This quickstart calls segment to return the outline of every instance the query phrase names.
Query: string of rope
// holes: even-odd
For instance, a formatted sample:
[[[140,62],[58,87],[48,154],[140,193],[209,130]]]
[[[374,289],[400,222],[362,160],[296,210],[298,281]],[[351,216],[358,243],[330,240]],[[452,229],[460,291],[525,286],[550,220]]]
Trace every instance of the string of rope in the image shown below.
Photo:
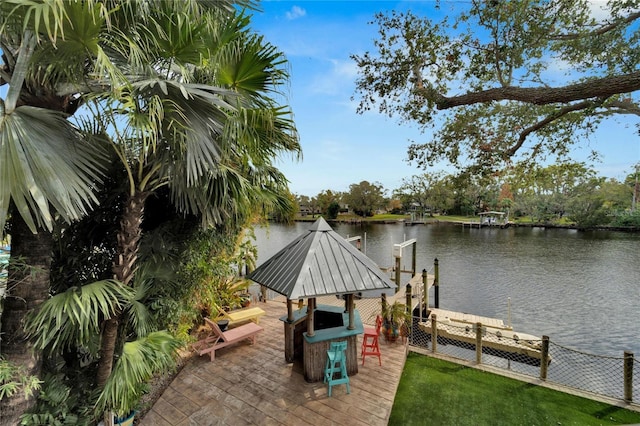
[[[555,346],[564,350],[583,355],[599,358],[606,359],[618,360],[622,360],[625,358],[621,356],[600,355],[582,351],[570,348],[550,341],[550,346]]]

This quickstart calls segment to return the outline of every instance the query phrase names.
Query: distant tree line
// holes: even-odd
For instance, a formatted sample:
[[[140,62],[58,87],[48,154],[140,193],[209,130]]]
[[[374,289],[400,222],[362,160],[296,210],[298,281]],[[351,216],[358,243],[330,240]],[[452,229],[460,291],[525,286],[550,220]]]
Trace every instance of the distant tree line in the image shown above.
[[[425,173],[405,178],[400,186],[392,190],[386,189],[382,184],[365,181],[350,185],[348,192],[340,192],[327,189],[314,196],[294,194],[298,215],[307,216],[322,215],[329,219],[336,219],[340,213],[348,213],[363,217],[369,217],[379,213],[407,214],[412,213],[429,216],[445,214],[452,215],[472,216],[484,211],[496,210],[508,213],[510,219],[528,220],[535,223],[555,223],[562,221],[584,228],[604,226],[640,226],[640,216],[637,212],[636,205],[638,184],[636,173],[630,174],[622,182],[616,179],[599,176],[596,171],[582,163],[565,162],[547,166],[531,165],[518,165],[488,176],[478,176],[465,172],[450,174],[443,172]]]

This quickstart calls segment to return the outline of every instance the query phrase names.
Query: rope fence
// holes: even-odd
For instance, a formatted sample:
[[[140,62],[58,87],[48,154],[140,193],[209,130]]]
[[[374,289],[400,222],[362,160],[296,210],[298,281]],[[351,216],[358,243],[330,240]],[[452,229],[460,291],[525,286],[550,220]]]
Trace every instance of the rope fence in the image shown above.
[[[440,320],[433,315],[428,320],[413,316],[409,345],[463,360],[493,366],[567,387],[629,402],[640,402],[640,365],[631,352],[625,352],[619,356],[605,356],[592,354],[568,348],[550,341],[545,335],[542,339],[532,339],[509,330],[498,330],[484,326],[480,323],[472,324],[457,323],[448,319]]]

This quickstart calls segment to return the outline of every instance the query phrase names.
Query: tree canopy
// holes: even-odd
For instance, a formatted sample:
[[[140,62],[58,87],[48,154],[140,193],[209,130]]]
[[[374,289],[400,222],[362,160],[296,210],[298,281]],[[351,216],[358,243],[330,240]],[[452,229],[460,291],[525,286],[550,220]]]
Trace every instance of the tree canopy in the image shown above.
[[[640,115],[637,92],[640,87],[640,75],[638,71],[640,30],[638,25],[640,0],[610,1],[606,4],[584,0],[557,0],[541,1],[519,0],[474,0],[469,3],[438,3],[438,7],[451,7],[440,21],[406,12],[394,12],[376,15],[375,20],[379,28],[378,39],[374,41],[375,51],[352,56],[359,69],[356,92],[360,97],[359,113],[374,109],[382,113],[418,124],[424,130],[435,127],[433,138],[427,141],[413,141],[409,148],[409,159],[424,168],[442,160],[480,170],[492,170],[512,161],[539,160],[551,156],[561,159],[567,156],[572,146],[591,133],[603,119],[615,114]]]
[[[382,185],[378,183],[371,183],[367,181],[362,181],[357,184],[351,184],[347,193],[345,193],[343,199],[355,213],[365,217],[374,215],[376,210],[384,205],[385,201],[384,196],[385,191]]]

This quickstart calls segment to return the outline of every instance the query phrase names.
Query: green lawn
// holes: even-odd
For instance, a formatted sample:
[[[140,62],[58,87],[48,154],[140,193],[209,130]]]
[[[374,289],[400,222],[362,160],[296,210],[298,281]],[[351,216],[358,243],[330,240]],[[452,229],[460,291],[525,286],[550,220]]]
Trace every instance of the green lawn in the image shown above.
[[[509,425],[577,425],[581,426],[640,423],[640,413],[545,388],[445,361],[411,352],[408,357],[402,374],[388,425],[459,425]]]

